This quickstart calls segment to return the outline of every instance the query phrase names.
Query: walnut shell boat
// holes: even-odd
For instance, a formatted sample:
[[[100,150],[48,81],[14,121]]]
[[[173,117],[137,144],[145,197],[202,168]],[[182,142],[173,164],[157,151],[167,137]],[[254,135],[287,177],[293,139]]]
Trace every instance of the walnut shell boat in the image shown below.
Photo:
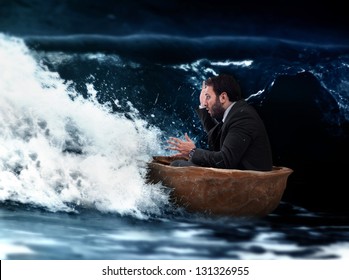
[[[163,156],[154,156],[152,161],[148,165],[148,172],[147,177],[148,183],[156,183],[161,182],[165,186],[172,188],[171,194],[175,204],[185,208],[191,212],[201,212],[214,215],[248,217],[261,217],[267,215],[277,208],[280,202],[287,184],[288,177],[293,171],[291,168],[274,166],[272,171],[254,171],[231,169],[223,169],[191,166],[189,167],[176,167],[170,166],[171,161],[178,158]]]

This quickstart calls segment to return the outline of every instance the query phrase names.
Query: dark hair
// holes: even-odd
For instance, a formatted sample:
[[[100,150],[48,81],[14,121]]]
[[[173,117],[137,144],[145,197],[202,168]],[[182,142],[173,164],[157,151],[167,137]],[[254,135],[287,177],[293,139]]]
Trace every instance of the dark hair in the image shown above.
[[[233,102],[242,99],[241,89],[240,86],[233,75],[227,74],[219,74],[221,75],[211,77],[206,80],[205,82],[207,86],[212,86],[215,93],[218,97],[221,93],[225,92],[227,93],[229,100]]]

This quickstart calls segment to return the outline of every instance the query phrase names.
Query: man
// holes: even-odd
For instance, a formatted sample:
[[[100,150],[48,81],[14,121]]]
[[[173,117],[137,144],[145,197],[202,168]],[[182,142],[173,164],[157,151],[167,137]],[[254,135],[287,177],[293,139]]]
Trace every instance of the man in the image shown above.
[[[200,95],[200,106],[196,111],[200,118],[204,128],[208,135],[208,142],[209,150],[196,148],[195,143],[185,133],[185,140],[173,137],[168,140],[169,149],[179,152],[173,156],[186,157],[190,160],[175,160],[170,164],[174,166],[197,166],[221,168],[232,169],[267,171],[272,170],[272,156],[270,144],[266,130],[263,122],[254,108],[242,99],[240,86],[232,75],[222,74],[220,75],[211,77],[204,82]]]

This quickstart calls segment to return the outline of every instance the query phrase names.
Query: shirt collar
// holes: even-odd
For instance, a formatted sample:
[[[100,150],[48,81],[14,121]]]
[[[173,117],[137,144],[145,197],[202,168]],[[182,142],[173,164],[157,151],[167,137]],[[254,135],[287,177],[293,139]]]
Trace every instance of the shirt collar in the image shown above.
[[[222,121],[224,123],[225,120],[228,114],[233,106],[236,102],[237,101],[234,102],[225,110]]]

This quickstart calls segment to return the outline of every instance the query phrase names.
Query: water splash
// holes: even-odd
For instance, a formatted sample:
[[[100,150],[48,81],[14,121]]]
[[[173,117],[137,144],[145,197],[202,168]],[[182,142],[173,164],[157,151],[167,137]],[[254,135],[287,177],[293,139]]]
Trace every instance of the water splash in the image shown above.
[[[77,207],[90,208],[105,212],[113,212],[121,214],[129,214],[141,217],[160,212],[162,205],[167,203],[168,197],[158,186],[149,186],[145,184],[146,163],[158,150],[160,131],[137,116],[137,111],[131,108],[127,116],[124,114],[112,113],[107,106],[99,104],[96,100],[96,92],[92,84],[85,84],[91,98],[85,99],[71,89],[68,83],[62,80],[57,73],[52,72],[35,60],[22,40],[0,34],[0,67],[1,71],[0,88],[0,201],[14,201],[46,208],[50,211],[75,211]]]

